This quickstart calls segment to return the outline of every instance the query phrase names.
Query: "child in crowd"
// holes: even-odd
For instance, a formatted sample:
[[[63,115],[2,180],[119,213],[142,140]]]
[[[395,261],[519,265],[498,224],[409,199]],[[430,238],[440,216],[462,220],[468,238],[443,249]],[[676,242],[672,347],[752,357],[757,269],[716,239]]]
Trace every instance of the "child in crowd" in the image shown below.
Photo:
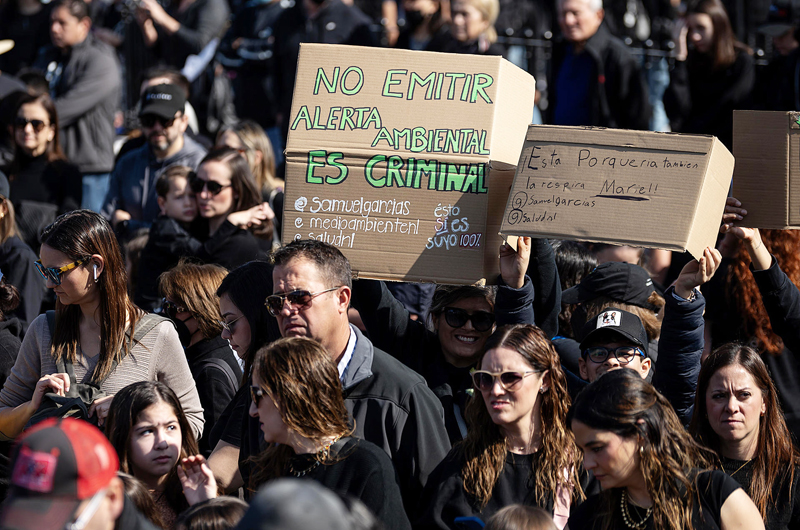
[[[158,307],[159,301],[157,283],[158,275],[174,267],[183,256],[195,256],[202,246],[201,242],[192,236],[188,228],[197,217],[198,212],[195,194],[190,190],[189,182],[192,169],[186,166],[176,165],[167,169],[156,181],[157,202],[160,209],[159,215],[151,227],[148,242],[141,254],[137,291],[134,300],[138,306],[151,311]]]
[[[182,513],[176,523],[176,530],[232,530],[239,522],[247,510],[248,504],[238,498],[225,496],[211,499],[194,505]]]
[[[106,434],[116,450],[120,460],[120,470],[132,475],[143,483],[153,497],[160,517],[166,528],[173,528],[178,514],[189,506],[182,492],[176,468],[179,461],[189,455],[196,455],[199,449],[187,419],[174,392],[164,384],[152,381],[143,381],[125,387],[114,396],[106,423]]]

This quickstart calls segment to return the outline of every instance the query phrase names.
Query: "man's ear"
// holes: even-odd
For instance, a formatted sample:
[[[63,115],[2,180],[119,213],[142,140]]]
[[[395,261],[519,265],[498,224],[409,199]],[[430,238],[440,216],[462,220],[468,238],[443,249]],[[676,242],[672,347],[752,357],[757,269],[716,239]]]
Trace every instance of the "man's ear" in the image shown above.
[[[157,199],[157,203],[159,208],[160,214],[164,215],[166,214],[165,209],[166,198],[158,196]]]
[[[341,307],[346,315],[349,308],[352,294],[352,292],[350,288],[346,286],[342,286],[336,293],[338,305]]]
[[[581,378],[585,380],[585,381],[589,381],[589,377],[588,370],[586,365],[586,361],[582,357],[578,359],[579,369],[580,374]]]
[[[647,377],[651,369],[652,365],[652,360],[648,357],[641,362],[641,368],[640,373],[643,378]]]
[[[124,486],[121,479],[115,476],[112,480],[107,489],[106,495],[110,505],[110,514],[115,522],[119,518],[124,508],[125,499],[124,490]]]

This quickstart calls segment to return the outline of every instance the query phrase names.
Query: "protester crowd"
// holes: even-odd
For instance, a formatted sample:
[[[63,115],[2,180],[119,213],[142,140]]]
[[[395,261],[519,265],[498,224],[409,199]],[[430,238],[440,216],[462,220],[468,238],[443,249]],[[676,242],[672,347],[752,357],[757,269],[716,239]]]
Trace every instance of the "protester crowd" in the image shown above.
[[[317,240],[282,241],[286,139],[300,43],[315,42],[504,56],[538,76],[533,122],[713,134],[731,148],[733,109],[800,110],[800,51],[792,3],[773,3],[753,27],[772,51],[768,66],[758,65],[741,32],[742,4],[719,0],[602,2],[598,0],[113,0],[0,0],[0,498],[0,529],[474,529],[800,529],[800,236],[797,231],[747,229],[747,205],[729,196],[716,244],[699,258],[661,250],[526,238],[498,249],[498,276],[488,285],[395,284],[354,278],[349,261],[336,247]],[[545,71],[514,37],[539,38],[555,34]],[[644,43],[654,52],[644,57],[631,49]]]

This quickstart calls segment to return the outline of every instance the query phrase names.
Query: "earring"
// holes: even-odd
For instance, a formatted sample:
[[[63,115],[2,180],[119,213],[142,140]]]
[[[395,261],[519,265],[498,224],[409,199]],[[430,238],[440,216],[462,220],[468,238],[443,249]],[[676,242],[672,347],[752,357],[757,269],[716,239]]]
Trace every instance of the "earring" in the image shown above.
[[[641,446],[639,448],[640,457],[643,457],[644,455],[644,448],[645,447]]]
[[[93,266],[93,271],[94,281],[96,284],[99,280],[98,279],[98,275],[97,266],[95,263]]]

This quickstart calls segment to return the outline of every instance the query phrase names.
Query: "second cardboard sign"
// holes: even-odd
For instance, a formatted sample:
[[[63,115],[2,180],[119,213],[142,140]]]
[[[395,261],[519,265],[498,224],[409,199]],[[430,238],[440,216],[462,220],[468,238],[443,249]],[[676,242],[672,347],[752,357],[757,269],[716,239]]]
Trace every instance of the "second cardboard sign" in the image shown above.
[[[714,247],[734,167],[734,157],[715,137],[709,136],[646,132],[586,127],[532,126],[528,130],[501,227],[502,234],[591,241],[657,248],[679,251],[687,250],[698,259],[706,246]]]

